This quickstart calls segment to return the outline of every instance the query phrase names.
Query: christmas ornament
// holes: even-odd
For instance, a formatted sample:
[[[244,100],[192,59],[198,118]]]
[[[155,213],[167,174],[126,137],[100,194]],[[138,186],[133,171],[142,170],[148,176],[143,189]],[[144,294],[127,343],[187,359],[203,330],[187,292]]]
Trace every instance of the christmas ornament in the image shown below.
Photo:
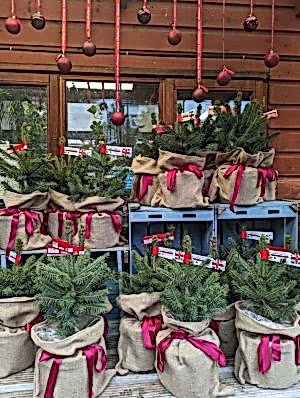
[[[40,0],[36,0],[36,11],[31,17],[31,23],[34,28],[38,30],[42,30],[45,27],[46,21],[40,10],[41,6],[41,2]]]
[[[222,70],[218,73],[216,78],[217,82],[220,86],[224,86],[228,84],[231,80],[231,78],[234,73],[231,69],[227,68],[225,64],[225,18],[226,4],[226,0],[223,0],[222,15],[222,48],[223,66]]]
[[[193,92],[192,97],[195,102],[199,103],[203,101],[206,97],[208,92],[207,88],[201,84],[202,78],[202,12],[203,8],[202,4],[202,0],[198,0],[198,11],[197,20],[198,24],[197,25],[197,86]]]
[[[168,35],[168,40],[171,45],[176,45],[180,43],[182,39],[182,35],[180,31],[176,28],[177,22],[177,0],[173,0],[173,15],[172,28]]]
[[[116,111],[112,114],[111,119],[112,124],[116,126],[120,126],[124,124],[125,120],[125,116],[121,110],[120,101],[120,0],[115,0],[115,66],[114,64],[115,70],[115,85],[116,83],[115,95]]]
[[[96,45],[92,42],[91,37],[91,22],[92,4],[92,0],[86,0],[86,41],[82,44],[82,49],[85,55],[90,56],[92,56],[96,54]]]
[[[7,31],[12,34],[17,34],[21,31],[22,25],[20,20],[16,17],[15,12],[15,4],[14,0],[11,0],[11,17],[8,17],[5,22],[5,26]]]
[[[253,14],[253,0],[251,0],[250,3],[250,12],[249,16],[245,19],[243,23],[244,31],[248,32],[252,32],[256,30],[258,26],[258,20],[256,16],[254,15]]]
[[[137,17],[138,21],[142,24],[147,24],[150,22],[151,18],[151,12],[148,6],[148,1],[146,0],[144,0],[142,8],[140,8],[137,12]]]
[[[72,67],[72,63],[71,61],[65,54],[66,49],[67,45],[67,0],[62,0],[62,35],[61,48],[62,52],[58,55],[56,59],[57,65],[59,69],[62,73],[67,73],[71,71]]]
[[[265,65],[269,68],[273,68],[279,64],[280,58],[278,53],[274,51],[274,36],[275,16],[275,0],[272,0],[272,15],[271,34],[271,44],[270,49],[266,54],[264,59]]]

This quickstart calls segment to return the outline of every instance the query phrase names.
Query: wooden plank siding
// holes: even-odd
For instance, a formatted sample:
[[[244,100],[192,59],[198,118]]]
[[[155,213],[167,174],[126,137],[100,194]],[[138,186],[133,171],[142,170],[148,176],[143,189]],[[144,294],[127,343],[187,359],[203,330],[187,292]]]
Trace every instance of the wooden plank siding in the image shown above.
[[[263,58],[270,45],[271,11],[271,0],[255,0],[254,11],[259,20],[259,31],[251,33],[245,33],[242,28],[242,22],[249,13],[249,0],[227,0],[226,23],[226,42],[227,64],[236,72],[232,88],[243,87],[243,79],[261,79],[267,77],[268,109],[278,108],[280,118],[271,122],[271,130],[281,130],[281,135],[276,140],[277,157],[276,162],[280,175],[279,182],[279,198],[300,198],[300,40],[300,19],[296,14],[297,0],[276,0],[276,22],[275,45],[281,57],[280,65],[269,72],[264,65]],[[151,0],[152,17],[150,25],[144,26],[137,23],[136,11],[141,5],[141,0],[126,0],[127,6],[121,11],[121,71],[123,80],[130,77],[168,79],[189,79],[194,84],[196,64],[196,32],[197,0],[178,0],[178,26],[183,34],[183,41],[177,46],[173,47],[166,42],[172,16],[172,0]],[[49,145],[53,149],[63,123],[61,119],[62,111],[58,112],[59,103],[63,100],[55,59],[60,50],[61,17],[60,0],[42,1],[42,7],[48,23],[43,31],[35,31],[30,24],[30,17],[35,9],[35,0],[16,0],[16,12],[24,25],[21,35],[14,36],[7,33],[4,26],[4,22],[10,11],[10,0],[0,0],[0,83],[5,80],[6,72],[13,71],[18,76],[33,74],[48,76],[48,80],[52,87],[49,93],[50,104],[51,124],[54,133]],[[85,38],[85,0],[70,0],[68,10],[68,51],[73,63],[72,78],[113,76],[114,0],[93,0],[93,14],[92,37],[97,46],[98,52],[95,57],[87,58],[81,53],[81,44]],[[221,26],[222,2],[218,0],[204,0],[204,77],[213,77],[222,64],[221,47],[222,30]],[[171,80],[165,82],[160,91],[165,99],[164,107],[171,106],[172,102],[168,95],[172,90]],[[60,101],[54,101],[58,97]]]

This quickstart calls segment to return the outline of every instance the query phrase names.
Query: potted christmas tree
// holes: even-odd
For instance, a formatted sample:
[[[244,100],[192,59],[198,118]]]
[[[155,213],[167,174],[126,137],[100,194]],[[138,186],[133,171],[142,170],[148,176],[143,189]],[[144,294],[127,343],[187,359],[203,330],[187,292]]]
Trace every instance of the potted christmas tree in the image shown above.
[[[78,256],[66,256],[50,258],[38,266],[37,285],[39,291],[38,300],[46,322],[32,328],[32,339],[39,348],[36,358],[34,380],[34,397],[76,398],[91,397],[94,391],[96,396],[103,391],[115,373],[114,369],[105,371],[107,359],[105,340],[105,323],[102,315],[110,310],[111,306],[108,300],[108,290],[105,283],[114,278],[114,274],[106,264],[107,254],[92,260],[90,252]]]
[[[261,260],[259,256],[256,261],[250,260],[245,261],[242,257],[236,254],[241,270],[231,270],[232,278],[237,293],[244,299],[236,304],[236,326],[239,343],[235,359],[235,376],[242,384],[249,383],[265,388],[286,388],[300,381],[299,367],[300,363],[299,340],[300,331],[299,317],[294,306],[300,301],[295,292],[296,281],[287,279],[287,272],[284,264],[278,265],[272,264],[265,260]]]
[[[8,269],[0,268],[0,359],[1,363],[0,370],[0,378],[4,378],[10,375],[21,371],[31,366],[34,362],[36,349],[30,337],[30,331],[33,324],[41,321],[39,306],[35,298],[36,290],[35,286],[37,259],[33,256],[26,260],[23,265],[15,265]]]
[[[219,275],[205,268],[179,264],[174,261],[173,266],[169,268],[169,276],[167,285],[161,294],[162,310],[164,329],[158,333],[156,341],[157,345],[156,367],[161,384],[177,398],[190,397],[212,398],[221,395],[231,395],[232,389],[219,385],[219,374],[218,366],[225,366],[226,362],[225,355],[219,347],[219,340],[216,334],[209,326],[212,316],[226,307],[226,300],[228,289],[220,284]]]

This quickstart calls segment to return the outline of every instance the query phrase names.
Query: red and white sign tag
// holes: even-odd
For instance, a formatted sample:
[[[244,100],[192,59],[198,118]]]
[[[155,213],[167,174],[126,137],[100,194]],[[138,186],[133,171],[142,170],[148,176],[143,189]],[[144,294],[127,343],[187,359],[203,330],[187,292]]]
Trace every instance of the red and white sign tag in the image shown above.
[[[10,250],[8,257],[7,255],[8,260],[12,262],[13,264],[18,265],[20,264],[21,260],[21,255],[16,253],[17,252],[11,251]]]
[[[263,113],[263,116],[270,120],[270,119],[274,119],[279,117],[278,111],[279,110],[276,109]]]
[[[63,154],[71,156],[81,156],[85,155],[88,156],[92,156],[92,150],[88,149],[77,148],[69,147],[64,146],[63,149]]]
[[[157,234],[149,236],[145,236],[143,239],[143,244],[145,245],[149,245],[153,243],[153,239],[154,240],[157,242],[173,241],[174,239],[174,233],[172,232],[168,232],[170,233],[165,233]]]
[[[262,236],[265,236],[269,242],[274,239],[273,232],[257,231],[242,231],[241,234],[241,238],[243,239],[260,240]]]
[[[131,158],[132,156],[133,150],[132,152],[132,147],[126,147],[114,146],[106,145],[106,154],[113,156],[115,156]]]
[[[81,246],[77,246],[70,243],[69,242],[54,238],[52,242],[47,246],[47,254],[48,256],[67,255],[80,255],[84,253],[85,251],[83,247]]]

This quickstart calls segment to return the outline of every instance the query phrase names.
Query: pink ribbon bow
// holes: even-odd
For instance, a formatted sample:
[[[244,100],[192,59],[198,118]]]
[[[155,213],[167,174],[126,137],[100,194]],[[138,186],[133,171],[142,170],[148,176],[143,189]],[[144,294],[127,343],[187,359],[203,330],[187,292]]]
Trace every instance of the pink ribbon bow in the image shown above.
[[[234,206],[236,202],[239,192],[244,172],[245,168],[245,164],[234,164],[227,169],[224,175],[224,178],[227,179],[230,177],[233,172],[237,171],[237,175],[236,176],[234,189],[230,203],[230,209],[233,213],[234,211]]]
[[[103,372],[106,367],[107,361],[107,356],[102,346],[94,344],[81,349],[86,358],[88,374],[88,385],[89,391],[88,398],[92,398],[94,394],[93,391],[93,373],[94,369],[99,373]],[[44,398],[54,398],[54,392],[59,371],[60,366],[65,356],[60,356],[43,351],[40,357],[39,361],[42,362],[53,359],[52,365],[50,371],[44,396]],[[101,353],[101,367],[97,368],[99,353]]]
[[[277,180],[277,175],[275,169],[272,167],[258,167],[257,170],[257,189],[260,185],[261,186],[261,190],[260,197],[264,197],[265,195],[266,186],[267,182],[272,182]]]
[[[165,352],[170,346],[174,339],[186,340],[196,348],[200,350],[212,360],[218,363],[222,367],[226,366],[226,359],[224,354],[220,348],[215,344],[211,342],[198,338],[193,337],[189,335],[186,331],[182,330],[177,330],[171,332],[169,336],[160,341],[157,347],[157,367],[160,372],[164,372],[165,364]]]
[[[153,184],[153,176],[151,175],[138,175],[137,178],[136,188],[135,193],[135,197],[140,201],[145,197],[148,192],[149,186],[152,186]]]
[[[167,176],[167,189],[172,192],[174,192],[176,188],[176,176],[178,172],[182,172],[186,171],[194,173],[199,179],[203,177],[203,173],[201,169],[200,170],[198,166],[191,164],[190,164],[180,168],[175,168],[171,170],[168,171]]]
[[[148,317],[144,317],[143,321],[141,326],[143,339],[145,348],[149,350],[151,350],[155,349],[156,345],[156,337],[158,333],[162,328],[163,320],[162,315],[158,315],[156,316]]]
[[[7,208],[5,209],[1,209],[0,212],[4,214],[12,217],[10,235],[8,244],[6,248],[6,256],[8,256],[14,244],[16,239],[20,216],[23,213],[25,217],[25,231],[28,236],[32,236],[34,231],[34,220],[41,224],[40,216],[38,213],[24,209],[18,208]]]

